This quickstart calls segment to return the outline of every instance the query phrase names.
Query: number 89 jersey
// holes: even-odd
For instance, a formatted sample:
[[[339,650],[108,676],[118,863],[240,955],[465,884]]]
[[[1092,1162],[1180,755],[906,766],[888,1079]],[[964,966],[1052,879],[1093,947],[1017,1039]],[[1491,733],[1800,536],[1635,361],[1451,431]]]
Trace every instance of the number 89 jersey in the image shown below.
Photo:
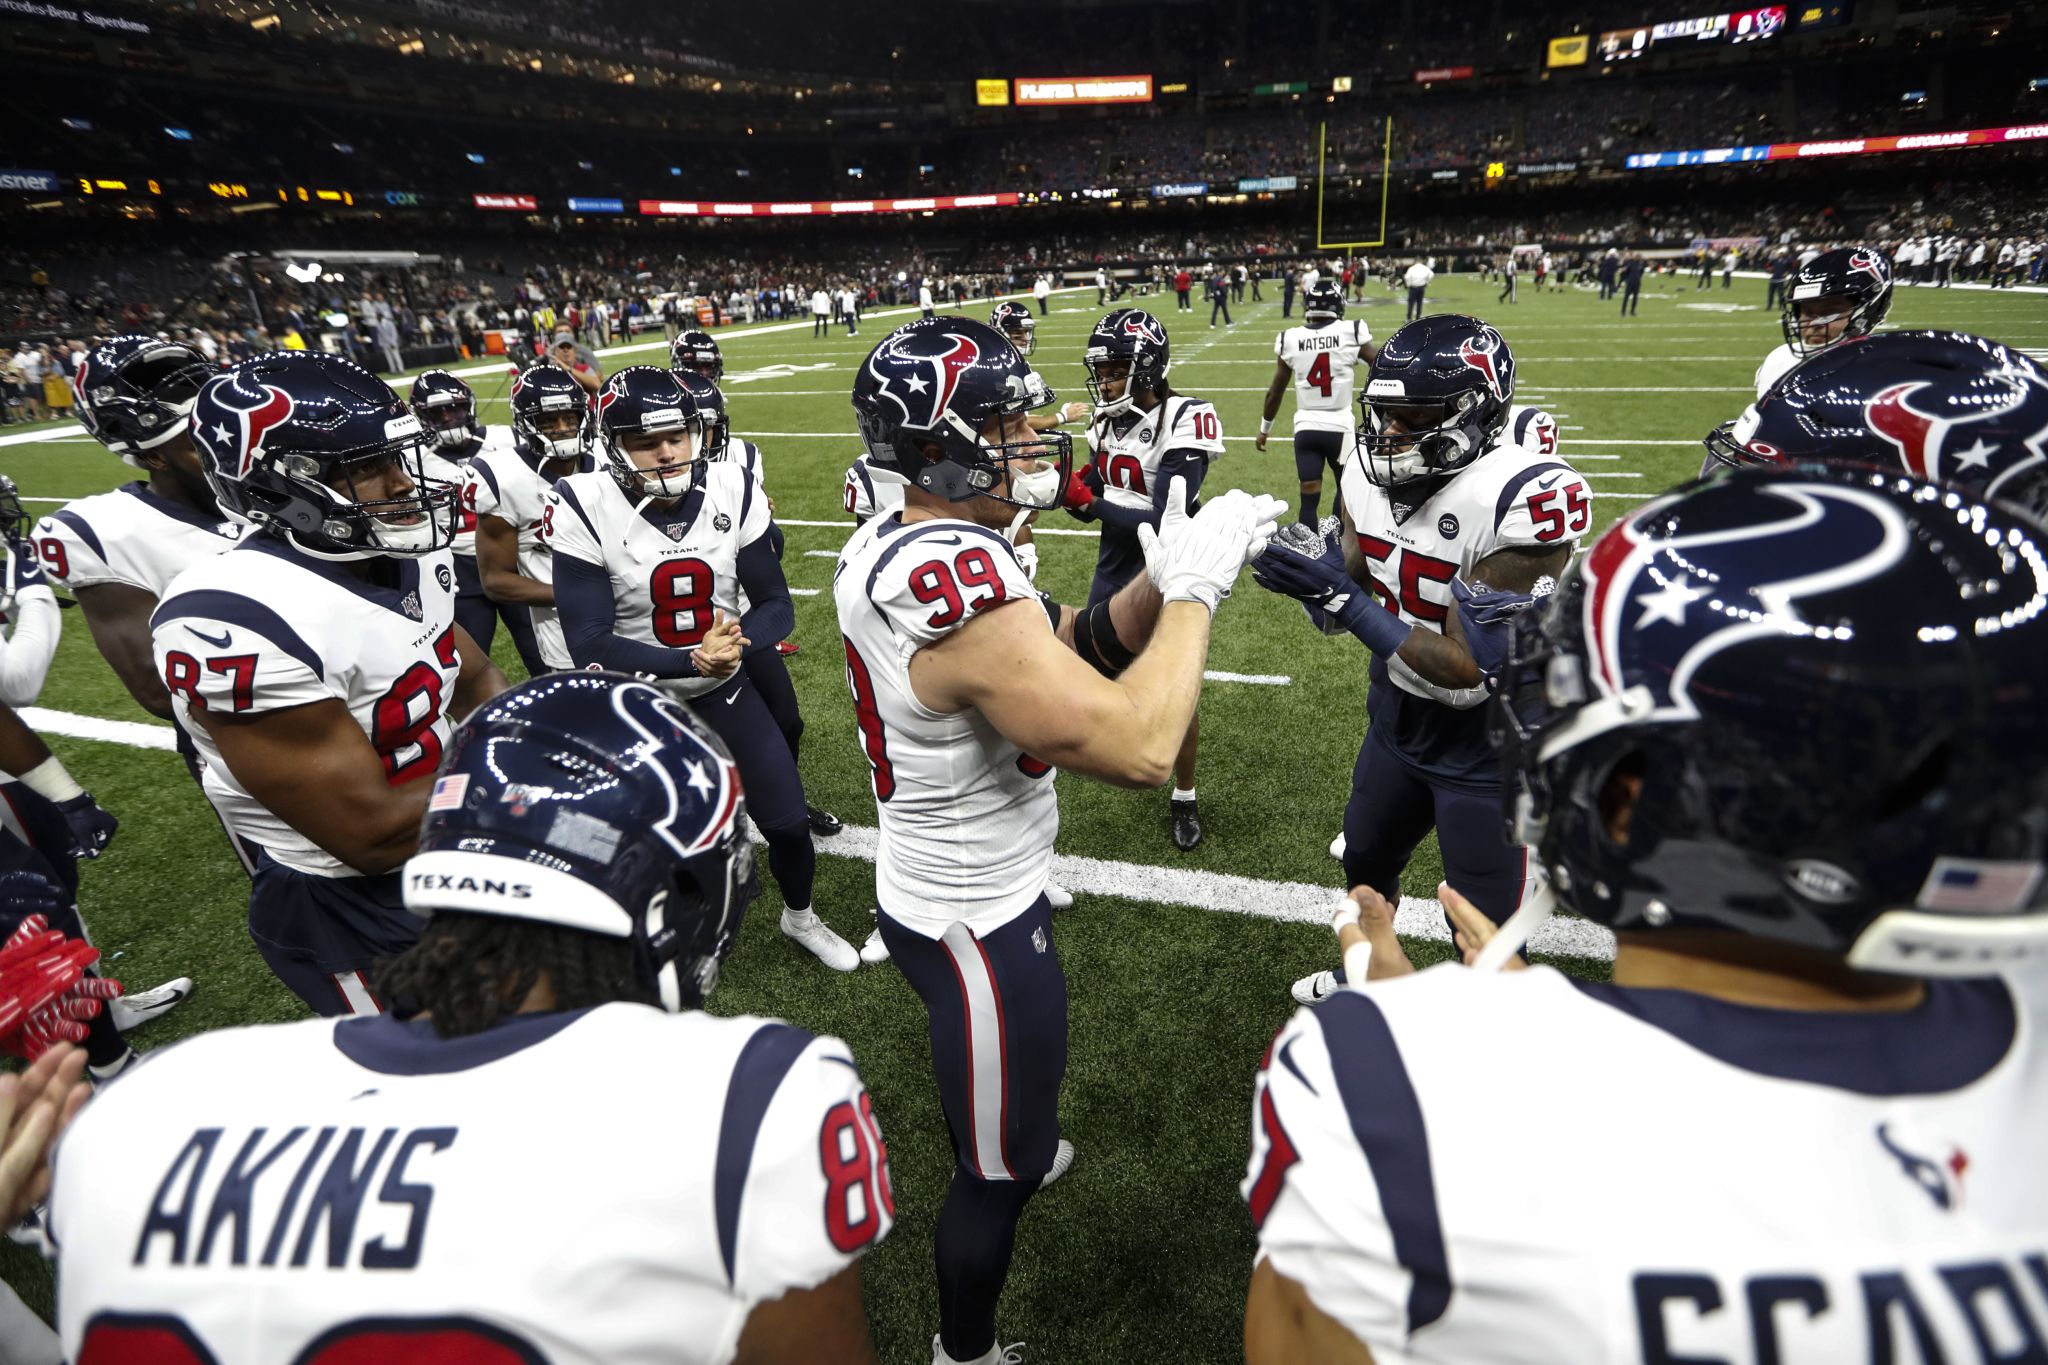
[[[1347,461],[1340,484],[1343,503],[1373,576],[1373,591],[1382,604],[1419,628],[1442,633],[1455,600],[1449,585],[1453,576],[1469,580],[1476,565],[1499,549],[1525,547],[1539,550],[1577,544],[1591,524],[1590,489],[1584,477],[1562,460],[1518,446],[1504,436],[1470,465],[1438,485],[1412,484],[1387,490],[1368,481],[1361,460]],[[1385,665],[1392,682],[1405,692],[1463,710],[1477,705],[1488,695],[1485,688],[1451,689],[1426,681],[1398,657]]]
[[[1044,622],[1037,593],[1008,540],[988,528],[952,518],[903,522],[899,509],[864,524],[846,543],[835,571],[834,591],[860,739],[870,765],[880,825],[876,878],[877,901],[893,919],[936,940],[956,920],[983,936],[1028,908],[1045,889],[1058,817],[1052,770],[1008,741],[975,709],[947,715],[924,707],[911,687],[911,658],[992,606],[1015,601]]]
[[[755,479],[737,462],[715,462],[702,469],[698,486],[664,510],[650,500],[630,498],[607,470],[579,473],[559,481],[543,515],[543,535],[555,556],[573,557],[608,573],[615,605],[614,632],[625,638],[672,648],[694,648],[709,629],[717,611],[734,620],[742,614],[737,564],[739,551],[766,533],[770,521],[766,498]],[[697,696],[721,685],[722,679],[694,677],[658,680],[657,685],[679,697]]]
[[[454,632],[455,583],[450,552],[384,561],[393,577],[379,583],[354,576],[345,566],[300,555],[269,534],[253,534],[227,553],[199,560],[171,579],[151,620],[155,666],[170,694],[178,724],[191,737],[205,763],[204,790],[235,835],[258,845],[284,866],[315,876],[344,877],[359,874],[265,808],[237,782],[196,713],[248,715],[334,699],[346,705],[383,760],[387,778],[394,786],[433,774],[452,726],[446,712],[461,665]]]

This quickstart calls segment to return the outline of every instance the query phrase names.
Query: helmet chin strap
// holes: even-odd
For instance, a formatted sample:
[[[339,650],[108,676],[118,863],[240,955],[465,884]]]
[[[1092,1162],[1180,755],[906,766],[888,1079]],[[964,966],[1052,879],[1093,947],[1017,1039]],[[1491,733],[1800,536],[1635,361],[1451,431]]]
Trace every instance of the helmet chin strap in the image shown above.
[[[1531,867],[1532,882],[1520,906],[1486,944],[1473,964],[1473,970],[1488,973],[1499,972],[1521,951],[1540,928],[1552,917],[1557,905],[1556,897],[1541,869]]]

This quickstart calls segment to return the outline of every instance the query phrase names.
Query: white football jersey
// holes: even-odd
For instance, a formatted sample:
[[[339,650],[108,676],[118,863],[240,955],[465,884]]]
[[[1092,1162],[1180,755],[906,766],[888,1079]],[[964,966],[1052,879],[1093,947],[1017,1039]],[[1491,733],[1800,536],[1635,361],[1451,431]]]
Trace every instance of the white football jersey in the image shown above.
[[[80,499],[39,520],[32,535],[37,557],[50,577],[71,591],[106,583],[128,584],[160,598],[169,582],[192,563],[218,555],[234,547],[246,528],[240,523],[209,517],[155,496],[144,481],[134,481],[109,492]]]
[[[1556,419],[1545,410],[1525,405],[1510,405],[1507,425],[1504,432],[1506,440],[1535,455],[1554,456],[1559,452],[1560,430]]]
[[[1367,480],[1361,460],[1346,461],[1340,482],[1342,500],[1373,573],[1375,596],[1412,625],[1440,633],[1455,602],[1449,583],[1453,575],[1468,580],[1477,564],[1500,548],[1576,546],[1591,524],[1591,491],[1585,478],[1563,461],[1515,445],[1504,431],[1502,439],[1417,505],[1407,502],[1423,488],[1379,488]],[[1405,692],[1463,710],[1477,705],[1490,694],[1484,687],[1452,690],[1424,680],[1398,656],[1385,662],[1391,680]]]
[[[194,1037],[104,1091],[65,1136],[49,1221],[62,1245],[59,1325],[69,1360],[211,1360],[227,1365],[366,1361],[402,1365],[449,1361],[724,1365],[755,1305],[826,1282],[887,1234],[894,1218],[886,1151],[869,1097],[844,1043],[770,1020],[612,1004],[588,1010],[520,1016],[478,1035],[441,1041],[428,1023],[386,1016],[226,1029]],[[576,1103],[536,1102],[575,1078]]]
[[[1297,326],[1286,329],[1276,338],[1275,356],[1293,372],[1295,405],[1292,429],[1350,432],[1357,426],[1358,414],[1353,405],[1354,373],[1364,347],[1373,340],[1369,327],[1360,319],[1340,319],[1321,327]]]
[[[1762,399],[1781,378],[1799,365],[1804,358],[1796,354],[1788,343],[1781,343],[1767,354],[1755,373],[1755,389],[1757,399]]]
[[[983,936],[1028,908],[1044,890],[1059,819],[1052,770],[1008,741],[976,710],[944,715],[924,707],[913,690],[909,668],[913,656],[991,606],[1013,601],[1046,622],[1038,595],[1010,543],[995,531],[958,519],[924,519],[907,525],[893,512],[868,522],[850,537],[835,568],[834,591],[861,743],[870,765],[880,825],[876,880],[878,905],[906,926],[936,939],[956,920]]]
[[[664,511],[649,500],[630,498],[606,469],[577,474],[556,483],[545,518],[553,554],[573,556],[606,571],[611,581],[615,607],[614,632],[622,637],[671,648],[695,647],[721,610],[732,620],[741,616],[737,561],[740,550],[766,534],[770,517],[761,487],[740,464],[726,461],[706,465],[697,488]],[[722,685],[723,679],[694,676],[657,680],[656,685],[679,697],[696,696]]]
[[[1147,414],[1133,410],[1091,423],[1088,435],[1090,448],[1102,481],[1104,498],[1122,507],[1149,510],[1154,506],[1154,487],[1163,457],[1172,450],[1198,450],[1213,460],[1225,452],[1219,418],[1209,401],[1178,395]]]
[[[847,470],[844,487],[844,509],[863,523],[881,514],[899,509],[903,503],[907,480],[897,472],[877,466],[869,455],[861,455]]]
[[[1370,1348],[1378,1364],[1741,1362],[1981,1361],[2030,1358],[2048,1339],[2048,1167],[2040,1158],[2048,1121],[2048,997],[1994,980],[1933,983],[1926,1004],[1906,1014],[1801,1014],[1735,1005],[1680,991],[1631,989],[1572,980],[1549,968],[1485,975],[1451,964],[1339,994],[1297,1014],[1275,1040],[1255,1093],[1251,1161],[1243,1186],[1267,1261]]]
[[[456,535],[451,548],[455,554],[473,558],[477,510],[468,500],[465,467],[470,461],[488,454],[516,455],[518,439],[510,426],[490,425],[485,427],[478,447],[468,455],[452,460],[438,448],[429,446],[425,453],[425,467],[428,477],[448,481],[465,494],[457,506]]]
[[[542,535],[542,520],[553,484],[517,451],[496,450],[475,456],[465,468],[464,506],[478,517],[492,515],[513,525],[517,532],[516,564],[520,574],[537,582],[552,584],[551,549]],[[529,608],[543,661],[556,670],[573,668],[556,609],[537,605]]]
[[[757,483],[765,484],[765,463],[761,449],[753,442],[733,436],[728,440],[725,454],[721,457],[723,461],[737,464],[744,468]]]
[[[351,574],[346,566],[301,555],[270,534],[251,534],[231,553],[198,560],[171,582],[151,619],[155,664],[170,693],[178,725],[190,736],[205,764],[204,791],[234,834],[258,845],[283,865],[316,876],[339,877],[358,874],[266,809],[236,781],[195,710],[249,715],[336,698],[346,705],[381,756],[393,786],[434,773],[452,727],[446,712],[461,665],[454,632],[455,581],[448,551],[416,558],[391,557],[397,586],[380,587]]]

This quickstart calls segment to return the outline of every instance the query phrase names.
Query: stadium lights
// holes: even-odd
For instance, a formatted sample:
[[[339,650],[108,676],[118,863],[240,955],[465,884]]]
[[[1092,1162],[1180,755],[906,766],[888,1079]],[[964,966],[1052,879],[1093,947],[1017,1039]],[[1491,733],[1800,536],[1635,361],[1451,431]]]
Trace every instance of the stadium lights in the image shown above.
[[[286,274],[292,279],[301,283],[313,283],[320,279],[323,273],[323,266],[317,262],[309,262],[303,265],[296,263],[288,263],[285,268]]]

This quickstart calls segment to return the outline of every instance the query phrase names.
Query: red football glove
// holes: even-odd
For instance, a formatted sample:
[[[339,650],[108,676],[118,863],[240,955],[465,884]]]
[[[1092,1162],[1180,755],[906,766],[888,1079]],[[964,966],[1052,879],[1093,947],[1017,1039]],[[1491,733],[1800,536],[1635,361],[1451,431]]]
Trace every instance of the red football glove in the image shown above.
[[[0,1050],[31,1061],[57,1042],[82,1042],[88,1034],[87,1022],[99,1014],[105,1001],[120,996],[120,983],[85,975],[85,968],[98,960],[99,951],[83,941],[69,940],[60,932],[49,930],[44,915],[29,914],[0,947]]]
[[[1062,505],[1074,515],[1084,520],[1093,516],[1092,505],[1096,494],[1085,479],[1086,469],[1072,470],[1062,497]]]

